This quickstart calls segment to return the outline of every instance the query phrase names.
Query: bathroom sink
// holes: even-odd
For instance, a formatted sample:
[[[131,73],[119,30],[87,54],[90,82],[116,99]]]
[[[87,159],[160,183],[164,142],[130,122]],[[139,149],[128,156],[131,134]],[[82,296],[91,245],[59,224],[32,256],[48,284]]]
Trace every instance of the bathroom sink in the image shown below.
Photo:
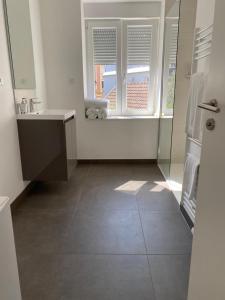
[[[18,114],[17,117],[18,120],[64,120],[64,121],[76,115],[76,114],[75,110],[63,110],[51,109],[48,109],[40,111],[24,114]]]

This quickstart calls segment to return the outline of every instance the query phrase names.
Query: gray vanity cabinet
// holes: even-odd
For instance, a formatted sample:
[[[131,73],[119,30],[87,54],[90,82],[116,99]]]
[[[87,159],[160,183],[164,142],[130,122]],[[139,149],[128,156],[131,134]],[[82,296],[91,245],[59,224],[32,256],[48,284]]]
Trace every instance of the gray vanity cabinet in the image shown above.
[[[18,129],[21,157],[23,176],[24,180],[56,181],[64,181],[68,180],[76,164],[76,127],[75,118],[73,117],[66,120],[32,120],[26,119],[18,120]]]

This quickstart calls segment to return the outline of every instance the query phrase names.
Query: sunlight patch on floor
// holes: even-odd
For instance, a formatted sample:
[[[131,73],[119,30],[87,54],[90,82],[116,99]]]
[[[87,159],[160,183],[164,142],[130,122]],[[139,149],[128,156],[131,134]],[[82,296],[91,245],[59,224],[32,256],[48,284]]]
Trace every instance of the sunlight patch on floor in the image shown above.
[[[154,192],[161,192],[166,189],[169,190],[169,186],[168,185],[165,181],[160,181],[162,182],[153,182],[157,185],[155,186],[149,191]]]
[[[177,182],[172,180],[168,180],[168,183],[172,191],[179,192],[183,191],[182,190],[182,184],[181,184]]]
[[[115,191],[125,192],[126,193],[137,194],[142,187],[148,182],[146,181],[129,181],[124,184],[116,188]]]

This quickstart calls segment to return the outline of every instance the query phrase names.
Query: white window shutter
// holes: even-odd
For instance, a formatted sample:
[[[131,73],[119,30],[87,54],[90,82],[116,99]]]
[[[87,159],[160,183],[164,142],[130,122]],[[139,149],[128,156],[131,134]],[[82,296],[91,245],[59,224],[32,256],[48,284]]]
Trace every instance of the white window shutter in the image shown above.
[[[102,28],[93,28],[92,32],[93,42],[93,48],[94,64],[97,65],[112,65],[117,63],[117,29],[115,28],[106,28],[100,27]]]
[[[152,45],[153,27],[150,25],[145,25],[129,26],[128,24],[127,31],[127,45],[128,65],[146,65],[150,66],[151,64],[152,52]]]
[[[169,64],[176,64],[177,52],[178,31],[178,24],[172,24],[170,28],[170,36],[169,53]]]

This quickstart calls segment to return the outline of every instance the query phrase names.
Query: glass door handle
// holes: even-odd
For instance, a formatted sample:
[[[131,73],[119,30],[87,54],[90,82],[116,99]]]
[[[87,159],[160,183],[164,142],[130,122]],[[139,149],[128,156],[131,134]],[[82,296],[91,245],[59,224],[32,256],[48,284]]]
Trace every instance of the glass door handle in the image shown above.
[[[212,112],[219,113],[220,111],[220,109],[218,105],[218,101],[215,99],[210,100],[209,102],[200,104],[201,105],[198,105],[199,108],[207,110]]]

